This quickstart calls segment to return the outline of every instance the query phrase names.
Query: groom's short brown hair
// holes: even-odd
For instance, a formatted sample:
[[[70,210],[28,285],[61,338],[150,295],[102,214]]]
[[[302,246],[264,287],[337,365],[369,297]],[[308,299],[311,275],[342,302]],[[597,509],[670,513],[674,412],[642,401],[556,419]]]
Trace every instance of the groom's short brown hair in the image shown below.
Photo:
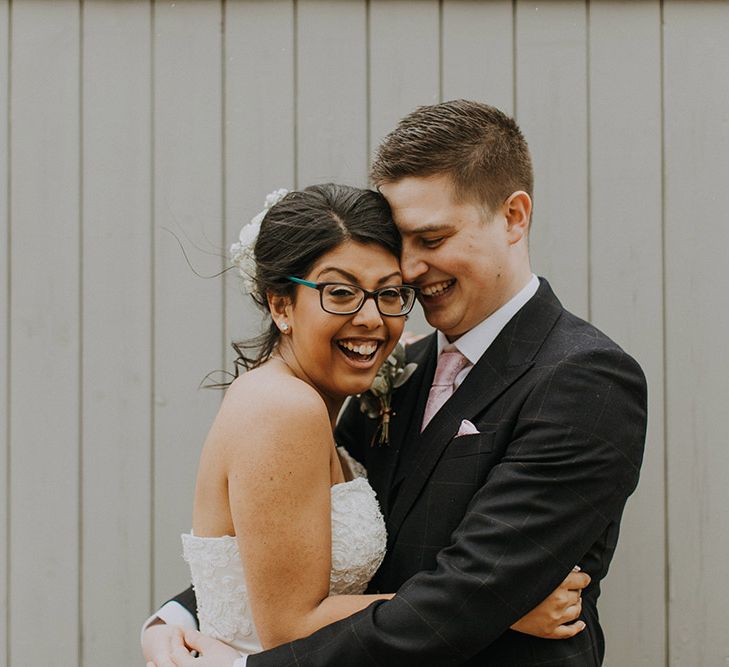
[[[518,190],[524,190],[532,197],[533,183],[533,171],[528,145],[515,121],[497,108],[479,102],[464,100],[455,100],[438,104],[420,107],[402,119],[395,129],[380,144],[371,168],[371,179],[376,186],[388,182],[393,182],[409,176],[421,177],[443,174],[449,175],[453,183],[455,195],[461,201],[467,200],[487,206],[492,212],[497,210],[508,196]]]

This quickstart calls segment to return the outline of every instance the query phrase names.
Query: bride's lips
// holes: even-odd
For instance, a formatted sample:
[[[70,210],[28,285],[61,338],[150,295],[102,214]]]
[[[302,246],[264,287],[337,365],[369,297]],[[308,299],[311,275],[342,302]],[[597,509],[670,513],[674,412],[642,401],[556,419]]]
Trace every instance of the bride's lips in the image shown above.
[[[381,339],[365,338],[343,338],[335,341],[335,346],[341,354],[348,364],[358,369],[369,369],[378,362],[378,352],[385,342]]]

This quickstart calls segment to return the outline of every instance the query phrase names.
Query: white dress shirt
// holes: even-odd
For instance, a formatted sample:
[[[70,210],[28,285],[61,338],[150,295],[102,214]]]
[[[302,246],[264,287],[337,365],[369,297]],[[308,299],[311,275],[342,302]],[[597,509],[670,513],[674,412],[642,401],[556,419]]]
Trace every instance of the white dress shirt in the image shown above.
[[[453,346],[468,359],[469,363],[456,377],[454,384],[457,389],[473,367],[490,346],[506,325],[516,314],[535,294],[539,286],[539,281],[536,275],[532,274],[528,283],[513,297],[506,303],[473,328],[451,343],[440,330],[437,334],[437,348],[439,355],[446,346]]]

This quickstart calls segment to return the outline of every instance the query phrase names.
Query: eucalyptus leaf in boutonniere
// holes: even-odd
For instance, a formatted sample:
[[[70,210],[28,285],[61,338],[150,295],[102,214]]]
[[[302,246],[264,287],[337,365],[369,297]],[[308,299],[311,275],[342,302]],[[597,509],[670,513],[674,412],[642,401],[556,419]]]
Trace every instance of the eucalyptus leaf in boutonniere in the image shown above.
[[[405,350],[402,344],[398,342],[392,353],[379,369],[370,389],[360,395],[360,410],[370,418],[375,419],[379,418],[379,423],[370,445],[374,446],[376,440],[379,445],[389,445],[389,426],[393,413],[391,406],[393,391],[404,384],[411,376],[418,366],[414,363],[406,363]]]

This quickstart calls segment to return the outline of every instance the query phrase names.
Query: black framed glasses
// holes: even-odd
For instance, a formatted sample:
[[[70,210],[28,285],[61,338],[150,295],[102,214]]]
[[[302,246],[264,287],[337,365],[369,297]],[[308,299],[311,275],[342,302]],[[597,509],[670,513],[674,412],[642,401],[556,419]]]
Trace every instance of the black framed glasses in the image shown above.
[[[369,298],[373,299],[380,314],[386,317],[399,317],[407,315],[411,311],[416,298],[417,288],[407,285],[384,286],[373,291],[366,290],[359,286],[345,283],[328,282],[316,283],[291,276],[287,276],[288,281],[319,290],[321,308],[327,313],[339,315],[350,315],[358,312]]]

